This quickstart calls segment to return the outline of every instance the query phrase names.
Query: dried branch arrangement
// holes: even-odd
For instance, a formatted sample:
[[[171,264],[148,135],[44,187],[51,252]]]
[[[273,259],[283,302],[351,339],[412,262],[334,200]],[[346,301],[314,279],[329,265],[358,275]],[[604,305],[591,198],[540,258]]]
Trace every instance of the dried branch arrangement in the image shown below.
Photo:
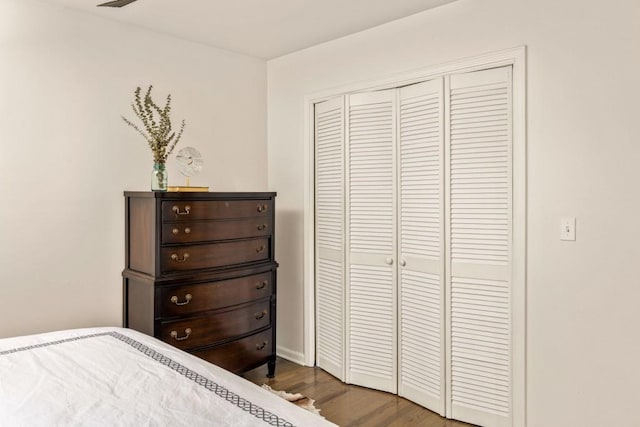
[[[180,139],[184,130],[186,123],[183,119],[180,128],[177,134],[172,128],[170,116],[171,108],[171,95],[168,94],[164,108],[160,108],[151,98],[152,85],[150,85],[142,99],[141,94],[141,88],[137,87],[134,93],[134,101],[131,105],[132,109],[144,126],[144,130],[124,116],[121,117],[128,125],[132,127],[146,139],[153,153],[153,158],[155,163],[165,163],[167,159]]]

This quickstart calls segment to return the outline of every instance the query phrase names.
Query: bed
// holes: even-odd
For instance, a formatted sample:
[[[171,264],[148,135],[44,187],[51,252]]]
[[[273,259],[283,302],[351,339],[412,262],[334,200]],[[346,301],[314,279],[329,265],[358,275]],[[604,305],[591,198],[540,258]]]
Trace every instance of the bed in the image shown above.
[[[144,334],[128,329],[110,327],[67,330],[42,334],[0,339],[0,424],[11,426],[282,426],[336,426],[321,417],[298,407],[248,381],[225,370]]]

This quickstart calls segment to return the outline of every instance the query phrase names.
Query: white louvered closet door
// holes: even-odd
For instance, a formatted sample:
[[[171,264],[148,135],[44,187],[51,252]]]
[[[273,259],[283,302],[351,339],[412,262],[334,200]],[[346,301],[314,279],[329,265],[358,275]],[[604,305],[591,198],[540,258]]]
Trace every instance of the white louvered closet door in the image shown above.
[[[398,394],[441,414],[445,415],[445,370],[444,291],[444,174],[443,168],[444,146],[444,81],[442,77],[434,80],[404,87],[399,90],[398,123],[398,154],[399,286],[398,338],[399,350],[399,387]]]
[[[344,242],[345,238],[344,215],[344,96],[315,104],[315,157],[316,177],[315,184],[316,216],[315,220],[316,226],[316,300],[317,314],[316,323],[317,365],[341,380],[345,380],[344,354],[345,348],[345,324],[344,320],[345,310]]]
[[[450,172],[448,182],[450,228],[448,237],[449,269],[448,287],[450,307],[449,343],[450,417],[487,427],[511,425],[512,352],[511,333],[512,200],[512,85],[511,66],[451,76],[449,92],[450,100],[450,149],[446,151]]]
[[[347,344],[347,382],[394,393],[397,393],[396,292],[395,254],[396,250],[395,213],[395,89],[375,92],[350,95],[347,131],[348,138],[347,171],[348,285]]]

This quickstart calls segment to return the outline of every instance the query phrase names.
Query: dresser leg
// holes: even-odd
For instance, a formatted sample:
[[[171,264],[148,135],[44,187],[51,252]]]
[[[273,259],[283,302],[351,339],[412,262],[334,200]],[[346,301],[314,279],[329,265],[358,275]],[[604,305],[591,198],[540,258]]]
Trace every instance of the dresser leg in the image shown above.
[[[274,378],[275,376],[275,370],[276,364],[275,360],[274,360],[267,362],[268,370],[267,377],[270,378]]]

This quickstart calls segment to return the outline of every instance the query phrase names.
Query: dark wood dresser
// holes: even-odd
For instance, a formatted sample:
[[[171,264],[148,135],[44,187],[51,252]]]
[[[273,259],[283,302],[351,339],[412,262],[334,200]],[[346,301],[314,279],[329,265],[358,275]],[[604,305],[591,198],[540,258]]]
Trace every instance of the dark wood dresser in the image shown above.
[[[233,372],[240,373],[268,363],[268,376],[274,376],[276,341],[276,270],[278,265],[274,259],[274,206],[276,193],[156,192],[125,192],[125,268],[123,272],[124,326],[146,333]]]

